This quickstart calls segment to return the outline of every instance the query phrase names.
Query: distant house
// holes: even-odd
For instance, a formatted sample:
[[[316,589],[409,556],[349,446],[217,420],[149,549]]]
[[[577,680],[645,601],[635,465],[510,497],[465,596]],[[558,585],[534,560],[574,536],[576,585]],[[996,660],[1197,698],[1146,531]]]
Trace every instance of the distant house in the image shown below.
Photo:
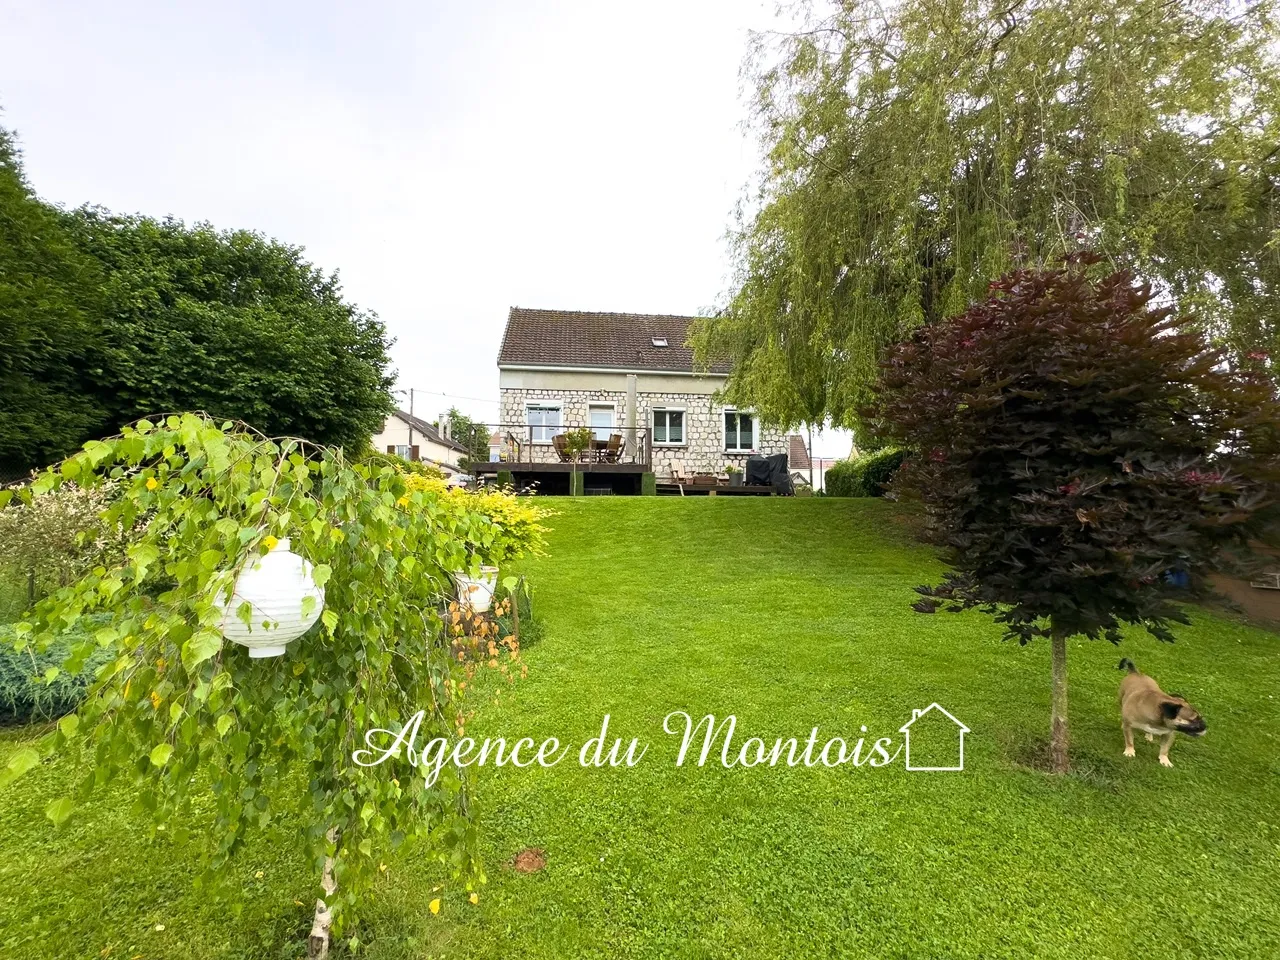
[[[447,420],[442,420],[438,426],[401,410],[396,410],[386,419],[381,432],[372,437],[371,444],[374,450],[393,454],[408,460],[419,462],[437,467],[449,476],[461,473],[460,459],[469,454],[467,449],[447,436]]]
[[[788,464],[793,481],[798,485],[811,486],[811,468],[813,464],[805,440],[802,436],[794,434],[787,437],[788,445]]]
[[[692,317],[512,308],[498,355],[501,423],[490,445],[500,458],[520,463],[513,472],[552,474],[564,459],[555,437],[576,426],[590,429],[596,451],[585,468],[593,484],[609,483],[616,492],[630,492],[626,477],[653,471],[660,480],[699,473],[722,474],[728,465],[742,466],[750,455],[787,453],[789,438],[760,419],[753,410],[719,403],[713,395],[725,385],[729,367],[721,363],[699,373],[686,342]]]

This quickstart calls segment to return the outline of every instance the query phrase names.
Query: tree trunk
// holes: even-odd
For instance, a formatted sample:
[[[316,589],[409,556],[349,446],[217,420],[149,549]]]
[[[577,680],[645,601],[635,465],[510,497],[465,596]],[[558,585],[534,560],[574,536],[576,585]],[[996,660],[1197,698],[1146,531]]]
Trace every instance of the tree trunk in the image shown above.
[[[1051,636],[1052,707],[1051,708],[1051,761],[1053,773],[1066,773],[1069,769],[1069,744],[1066,645],[1067,635],[1054,631]]]
[[[308,940],[308,960],[327,960],[330,948],[330,929],[332,922],[331,912],[325,900],[317,898],[313,919],[313,924]],[[327,857],[324,865],[321,884],[326,897],[331,899],[337,888],[332,857]],[[330,841],[336,843],[339,835],[338,829],[334,826],[325,834]]]

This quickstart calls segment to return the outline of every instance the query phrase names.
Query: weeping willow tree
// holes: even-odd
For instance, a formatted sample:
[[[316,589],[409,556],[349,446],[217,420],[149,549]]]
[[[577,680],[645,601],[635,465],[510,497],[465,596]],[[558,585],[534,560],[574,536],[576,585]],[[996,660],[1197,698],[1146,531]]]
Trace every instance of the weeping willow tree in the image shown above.
[[[926,321],[959,313],[1009,269],[1047,265],[1084,246],[1142,278],[1237,356],[1280,347],[1280,218],[1275,196],[1280,180],[1280,85],[1276,0],[849,0],[801,7],[795,32],[757,36],[747,70],[754,84],[753,119],[767,157],[757,191],[746,199],[735,235],[737,280],[721,312],[696,324],[691,340],[701,361],[727,356],[735,366],[725,393],[784,424],[829,418],[854,425],[883,347]]]

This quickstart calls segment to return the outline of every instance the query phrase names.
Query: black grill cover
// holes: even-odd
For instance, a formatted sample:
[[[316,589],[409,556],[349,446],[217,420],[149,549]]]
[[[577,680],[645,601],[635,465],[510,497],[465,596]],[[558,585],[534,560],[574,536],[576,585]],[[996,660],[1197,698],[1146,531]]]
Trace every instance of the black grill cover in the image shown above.
[[[752,456],[746,461],[745,484],[753,486],[772,486],[776,494],[788,496],[795,494],[788,468],[788,454],[776,454],[767,457],[761,456]]]

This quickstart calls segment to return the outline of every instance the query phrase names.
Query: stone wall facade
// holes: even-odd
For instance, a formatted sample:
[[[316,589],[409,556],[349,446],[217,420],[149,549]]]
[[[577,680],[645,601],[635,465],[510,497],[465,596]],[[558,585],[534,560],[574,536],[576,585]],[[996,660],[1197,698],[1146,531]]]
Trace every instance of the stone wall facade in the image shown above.
[[[676,469],[685,474],[704,472],[720,474],[729,463],[741,467],[752,453],[767,455],[788,452],[787,436],[780,430],[763,424],[753,416],[755,445],[751,452],[730,452],[725,450],[724,421],[725,406],[714,402],[713,395],[703,392],[649,392],[637,391],[637,427],[648,435],[653,431],[653,409],[682,409],[684,413],[684,441],[679,444],[652,444],[651,460],[654,473],[660,478],[670,478]],[[527,426],[526,405],[533,403],[560,404],[562,428],[589,426],[589,407],[594,404],[611,404],[614,408],[614,431],[622,434],[626,416],[626,391],[605,389],[583,390],[551,388],[504,388],[500,390],[501,416],[504,431],[510,425]],[[533,443],[530,447],[534,461],[555,462],[558,458],[551,443]]]

